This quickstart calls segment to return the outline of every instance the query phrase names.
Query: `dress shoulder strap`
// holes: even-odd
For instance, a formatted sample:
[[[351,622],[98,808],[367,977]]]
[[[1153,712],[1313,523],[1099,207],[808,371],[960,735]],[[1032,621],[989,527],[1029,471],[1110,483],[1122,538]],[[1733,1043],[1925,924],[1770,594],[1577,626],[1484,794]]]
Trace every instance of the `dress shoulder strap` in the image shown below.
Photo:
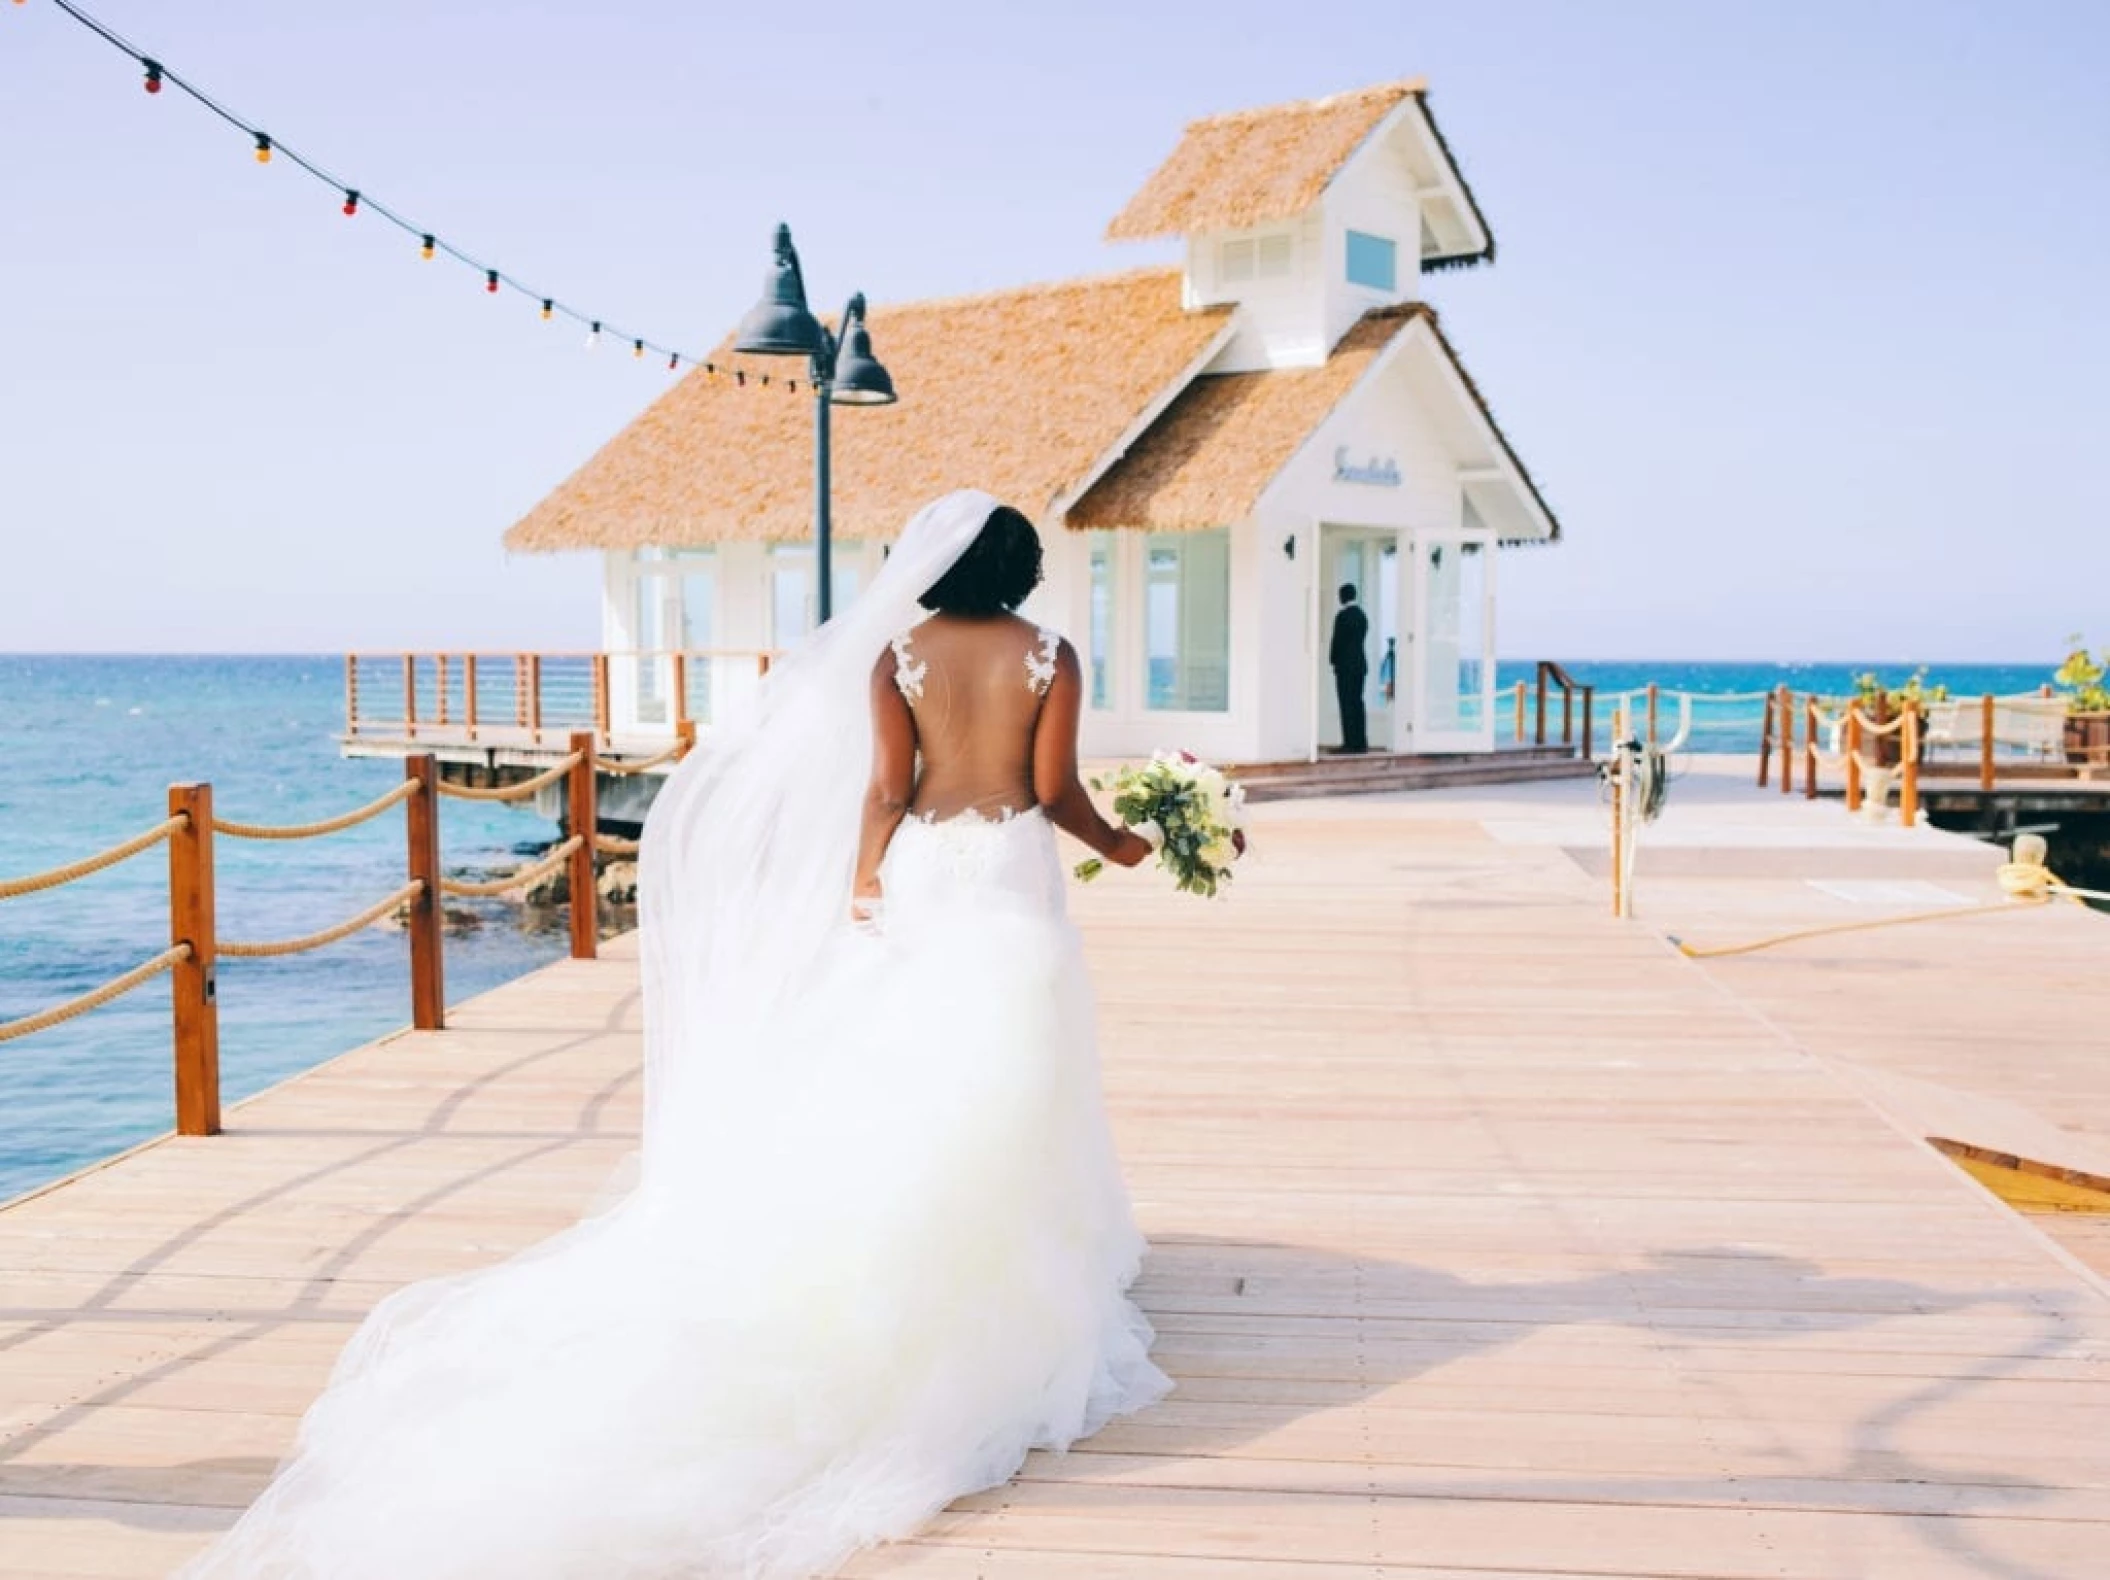
[[[911,648],[911,631],[904,630],[893,638],[890,645],[895,658],[895,682],[903,697],[912,702],[921,698],[928,666],[927,661],[919,661],[914,658]]]
[[[1046,628],[1037,628],[1037,647],[1028,650],[1024,657],[1029,689],[1037,696],[1045,696],[1052,685],[1056,675],[1058,654],[1061,640],[1059,634]]]

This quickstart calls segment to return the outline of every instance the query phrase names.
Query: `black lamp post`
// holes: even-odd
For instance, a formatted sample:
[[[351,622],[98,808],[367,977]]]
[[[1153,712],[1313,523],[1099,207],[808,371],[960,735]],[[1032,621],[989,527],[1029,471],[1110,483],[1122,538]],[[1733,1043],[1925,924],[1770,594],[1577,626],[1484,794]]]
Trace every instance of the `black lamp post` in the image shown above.
[[[832,584],[830,490],[830,405],[882,405],[897,400],[890,375],[874,357],[865,321],[866,303],[861,293],[851,297],[842,316],[840,339],[809,312],[800,266],[788,226],[780,223],[775,234],[775,258],[760,301],[742,318],[734,348],[742,353],[807,356],[816,404],[816,555],[818,620],[825,623],[832,615]]]

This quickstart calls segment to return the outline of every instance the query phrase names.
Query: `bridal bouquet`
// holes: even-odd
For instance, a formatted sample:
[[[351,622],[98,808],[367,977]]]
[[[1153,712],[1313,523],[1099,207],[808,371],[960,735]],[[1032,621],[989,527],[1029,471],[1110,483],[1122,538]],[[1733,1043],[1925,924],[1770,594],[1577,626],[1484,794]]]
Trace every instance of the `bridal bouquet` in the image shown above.
[[[1244,788],[1188,753],[1159,753],[1144,765],[1123,767],[1108,778],[1091,780],[1094,789],[1113,791],[1115,817],[1157,844],[1159,865],[1172,873],[1178,890],[1210,896],[1229,878],[1231,865],[1245,853],[1247,842],[1243,826]],[[1104,862],[1095,856],[1074,869],[1080,881],[1090,881],[1104,871]]]

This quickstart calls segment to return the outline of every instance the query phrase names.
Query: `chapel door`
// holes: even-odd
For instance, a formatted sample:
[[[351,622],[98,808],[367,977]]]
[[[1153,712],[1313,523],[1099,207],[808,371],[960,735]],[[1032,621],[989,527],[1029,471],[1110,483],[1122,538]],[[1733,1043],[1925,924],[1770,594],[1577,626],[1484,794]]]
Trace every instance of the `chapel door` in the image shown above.
[[[1337,750],[1344,741],[1335,675],[1331,665],[1331,635],[1340,611],[1339,588],[1352,587],[1368,621],[1363,692],[1367,738],[1372,751],[1395,751],[1400,707],[1400,554],[1398,534],[1388,531],[1327,525],[1322,531],[1320,625],[1315,650],[1320,746]]]
[[[1413,545],[1413,642],[1412,684],[1416,698],[1412,748],[1418,752],[1481,752],[1493,750],[1495,709],[1494,588],[1495,543],[1491,534],[1474,530],[1416,534]]]

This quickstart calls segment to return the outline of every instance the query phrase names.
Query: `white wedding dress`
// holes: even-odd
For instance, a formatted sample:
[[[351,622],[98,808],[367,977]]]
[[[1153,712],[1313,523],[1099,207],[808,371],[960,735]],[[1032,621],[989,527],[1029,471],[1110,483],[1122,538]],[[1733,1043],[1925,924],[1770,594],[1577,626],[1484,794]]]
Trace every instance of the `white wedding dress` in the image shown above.
[[[753,710],[673,775],[648,823],[643,859],[648,1104],[640,1172],[618,1205],[500,1266],[407,1288],[380,1305],[348,1347],[280,1474],[237,1525],[181,1574],[254,1580],[768,1580],[824,1574],[862,1545],[907,1535],[956,1496],[1003,1481],[1034,1446],[1061,1448],[1170,1387],[1148,1355],[1152,1329],[1125,1294],[1142,1254],[1101,1108],[1093,1009],[1050,825],[1040,814],[903,823],[884,859],[885,927],[877,934],[847,924],[847,895],[870,737],[866,678],[921,593],[973,538],[994,500],[961,493],[919,514],[864,597],[778,668]]]

